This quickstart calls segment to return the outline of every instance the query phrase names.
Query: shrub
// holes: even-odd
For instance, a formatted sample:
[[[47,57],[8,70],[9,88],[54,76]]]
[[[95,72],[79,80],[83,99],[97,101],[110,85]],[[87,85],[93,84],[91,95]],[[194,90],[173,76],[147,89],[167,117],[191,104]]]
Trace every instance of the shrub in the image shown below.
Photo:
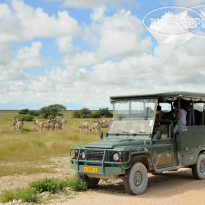
[[[92,116],[92,112],[87,108],[84,108],[80,110],[79,113],[81,118],[90,118]]]
[[[19,111],[19,114],[28,114],[29,110],[30,109],[23,109]]]
[[[101,118],[102,117],[100,112],[98,111],[96,111],[92,113],[92,118]]]
[[[73,118],[80,118],[80,114],[79,111],[74,111],[72,115],[73,115]]]
[[[20,199],[25,202],[38,202],[39,200],[39,195],[36,191],[35,189],[28,187],[29,188],[24,188],[15,190],[11,190],[6,192],[2,194],[1,195],[1,200],[3,203],[15,200],[19,200]]]
[[[32,115],[28,114],[20,114],[16,116],[15,115],[15,120],[16,118],[23,119],[25,121],[33,121],[34,117]]]
[[[2,194],[1,195],[1,202],[7,202],[20,199],[25,202],[38,202],[40,198],[40,193],[47,191],[51,193],[55,193],[60,190],[63,190],[63,188],[68,187],[69,187],[75,191],[85,191],[87,190],[87,186],[86,182],[82,181],[80,183],[77,179],[67,180],[62,180],[54,178],[47,178],[33,182],[28,186],[30,187],[14,190],[8,191]]]
[[[87,183],[83,181],[79,182],[79,181],[75,179],[76,180],[72,180],[68,182],[68,186],[72,189],[76,191],[86,191],[87,189]]]
[[[62,180],[54,178],[46,178],[42,180],[39,180],[30,184],[30,187],[34,189],[40,193],[47,191],[52,193],[56,193],[57,191],[61,190],[66,187],[70,187],[72,189],[76,191],[85,191],[87,190],[87,186],[86,182],[82,181],[80,183],[77,179],[69,180]]]
[[[40,193],[44,192],[45,191],[52,192],[50,193],[55,193],[59,190],[62,190],[64,188],[65,184],[66,183],[60,180],[61,179],[49,178],[45,178],[45,179],[34,182],[30,184],[30,186]]]
[[[33,116],[39,116],[39,112],[35,110],[29,110],[28,113],[29,114]]]
[[[113,117],[113,114],[107,109],[109,108],[101,108],[100,110],[99,108],[99,112],[101,116],[101,117],[110,118],[108,117]]]

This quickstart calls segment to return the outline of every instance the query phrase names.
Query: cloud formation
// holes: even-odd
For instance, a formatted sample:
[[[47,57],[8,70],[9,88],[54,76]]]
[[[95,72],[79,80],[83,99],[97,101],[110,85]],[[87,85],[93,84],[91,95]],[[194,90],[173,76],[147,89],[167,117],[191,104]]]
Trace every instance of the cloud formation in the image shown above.
[[[205,39],[190,34],[178,35],[162,35],[156,32],[148,33],[143,26],[142,21],[128,10],[123,9],[107,14],[106,1],[65,1],[65,5],[86,8],[93,8],[89,15],[91,22],[82,24],[79,24],[77,20],[69,14],[69,10],[58,11],[56,15],[49,15],[41,8],[34,8],[19,0],[12,0],[10,4],[0,3],[0,74],[0,84],[1,88],[0,93],[1,102],[0,106],[11,106],[17,105],[16,109],[23,108],[28,104],[30,109],[54,103],[59,103],[69,105],[76,105],[75,109],[86,107],[95,109],[109,105],[109,96],[118,95],[131,94],[148,91],[177,90],[185,90],[205,92],[203,88],[205,73],[204,69],[205,65],[204,59],[205,51],[203,46]],[[55,46],[55,52],[48,49],[44,39],[49,39]],[[159,20],[161,31],[168,30],[164,24],[165,14]],[[55,61],[50,57],[58,54],[58,60]],[[173,19],[180,14],[172,14]],[[45,51],[48,52],[48,57],[45,57]],[[110,2],[114,4],[114,0]]]

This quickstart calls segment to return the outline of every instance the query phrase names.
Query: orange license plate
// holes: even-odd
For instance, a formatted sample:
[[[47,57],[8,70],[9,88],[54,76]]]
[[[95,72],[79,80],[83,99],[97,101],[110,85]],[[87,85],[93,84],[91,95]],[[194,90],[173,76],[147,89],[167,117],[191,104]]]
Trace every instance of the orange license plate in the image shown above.
[[[84,172],[90,172],[97,173],[98,172],[98,168],[92,167],[84,167]]]

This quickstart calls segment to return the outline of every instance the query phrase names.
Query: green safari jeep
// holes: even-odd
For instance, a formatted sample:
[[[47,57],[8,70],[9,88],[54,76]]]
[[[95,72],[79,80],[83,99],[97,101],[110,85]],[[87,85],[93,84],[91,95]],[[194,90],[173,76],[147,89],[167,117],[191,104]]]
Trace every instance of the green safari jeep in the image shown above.
[[[70,148],[71,152],[71,166],[77,173],[77,177],[79,181],[84,180],[89,188],[93,188],[97,186],[100,178],[123,178],[125,189],[128,193],[135,195],[142,194],[146,189],[148,181],[148,173],[157,174],[167,171],[175,170],[182,167],[191,168],[195,179],[205,179],[205,94],[200,93],[180,92],[168,92],[164,93],[158,93],[124,96],[109,97],[113,106],[113,111],[114,117],[111,123],[104,139],[102,131],[100,134],[101,140],[84,145]]]

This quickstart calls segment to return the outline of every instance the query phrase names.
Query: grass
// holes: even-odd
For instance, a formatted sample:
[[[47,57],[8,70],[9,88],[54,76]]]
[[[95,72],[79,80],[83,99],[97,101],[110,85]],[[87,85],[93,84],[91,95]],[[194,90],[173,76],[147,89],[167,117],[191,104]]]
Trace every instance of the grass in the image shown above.
[[[71,119],[71,113],[66,111],[65,116],[68,121],[67,125],[62,130],[46,131],[39,133],[33,122],[24,122],[24,126],[22,132],[16,132],[16,129],[12,130],[10,125],[13,118],[19,111],[0,111],[0,177],[18,174],[27,175],[37,173],[49,173],[55,171],[44,167],[38,166],[50,163],[52,162],[48,158],[55,157],[68,156],[70,152],[70,147],[89,143],[95,141],[100,140],[99,134],[95,132],[83,133],[80,132],[79,127],[81,121],[87,121],[91,124],[93,119]],[[53,194],[54,192],[62,189],[65,194],[72,198],[69,191],[64,190],[64,187],[69,187],[75,191],[84,191],[88,188],[83,182],[79,183],[76,179],[62,181],[62,180],[47,179],[44,181],[37,181],[35,186],[30,184],[28,187],[14,190],[7,191],[1,194],[0,198],[1,202],[6,202],[11,201],[14,199],[18,200],[21,199],[26,202],[38,202],[41,200],[40,196],[41,190],[37,188],[46,184],[47,190],[49,193]],[[43,187],[42,190],[46,191]],[[52,195],[49,197],[52,198]]]
[[[22,201],[27,202],[38,202],[40,197],[39,193],[34,189],[29,187],[25,188],[15,190],[11,190],[6,192],[2,194],[1,194],[0,198],[1,202],[4,202],[2,203],[13,201],[14,199],[17,200],[21,199]]]
[[[19,111],[0,111],[0,173],[0,177],[5,176],[17,174],[30,174],[43,172],[44,173],[50,171],[45,169],[40,168],[33,166],[37,163],[43,162],[51,157],[69,156],[70,152],[69,148],[75,146],[89,143],[95,141],[99,140],[99,134],[95,132],[96,131],[87,133],[85,132],[81,133],[79,127],[81,121],[87,121],[91,124],[93,119],[71,119],[71,111],[65,111],[65,118],[68,119],[68,123],[62,130],[46,131],[40,133],[35,126],[34,122],[24,122],[24,126],[22,132],[16,132],[16,129],[12,130],[10,124],[14,117]],[[11,166],[15,162],[19,166]]]
[[[77,191],[86,191],[87,187],[86,183],[82,181],[80,182],[79,183],[77,179],[63,180],[55,178],[47,178],[33,182],[27,187],[20,189],[13,190],[7,191],[1,194],[0,199],[0,201],[4,203],[7,202],[20,199],[25,202],[39,202],[40,200],[40,193],[46,192],[50,193],[49,198],[45,199],[48,200],[56,198],[57,197],[50,194],[54,194],[58,191],[62,190],[67,187],[70,187],[72,190]],[[67,191],[65,191],[66,196],[67,195]]]
[[[5,162],[12,161],[31,161],[48,158],[52,156],[64,156],[69,154],[69,147],[87,143],[99,140],[99,136],[95,132],[87,133],[80,133],[78,126],[72,125],[68,125],[61,130],[47,131],[40,133],[31,127],[34,126],[28,123],[25,123],[24,128],[21,132],[17,133],[16,130],[12,131],[8,125],[0,125],[0,142],[1,140],[0,149],[0,161],[7,161]],[[30,131],[23,131],[28,130]]]
[[[48,173],[52,172],[46,168],[41,168],[34,166],[28,165],[30,166],[26,166],[22,165],[22,166],[17,165],[19,166],[13,165],[0,165],[0,177],[5,176],[13,175],[17,174],[21,174],[25,175],[37,173],[47,173],[50,172]]]

